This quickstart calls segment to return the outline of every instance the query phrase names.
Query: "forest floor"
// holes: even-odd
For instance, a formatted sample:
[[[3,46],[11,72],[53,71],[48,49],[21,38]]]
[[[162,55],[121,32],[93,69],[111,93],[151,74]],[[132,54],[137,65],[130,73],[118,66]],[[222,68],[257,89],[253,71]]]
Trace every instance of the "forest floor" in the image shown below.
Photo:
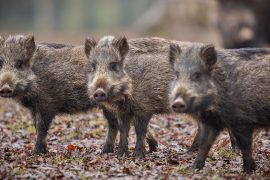
[[[27,179],[31,178],[36,179],[103,179],[111,178],[120,179],[172,179],[176,178],[213,179],[247,179],[266,179],[270,177],[270,132],[266,130],[257,133],[253,146],[253,151],[257,166],[257,170],[251,175],[242,174],[242,160],[239,152],[232,152],[227,132],[223,132],[216,141],[209,154],[207,159],[205,168],[199,171],[193,170],[191,166],[194,160],[196,153],[190,154],[186,152],[192,141],[196,132],[196,123],[192,122],[187,116],[174,116],[170,115],[156,116],[152,118],[150,127],[155,133],[158,139],[159,144],[157,152],[147,154],[146,158],[138,160],[131,156],[127,157],[118,158],[115,153],[102,155],[101,150],[106,137],[107,125],[100,111],[96,110],[83,114],[59,116],[54,120],[50,129],[48,139],[48,145],[49,153],[45,155],[34,155],[33,150],[36,137],[36,133],[30,115],[29,111],[11,101],[6,101],[0,100],[0,179]],[[135,143],[135,138],[134,129],[131,129],[129,140],[129,150],[131,155],[134,149]]]

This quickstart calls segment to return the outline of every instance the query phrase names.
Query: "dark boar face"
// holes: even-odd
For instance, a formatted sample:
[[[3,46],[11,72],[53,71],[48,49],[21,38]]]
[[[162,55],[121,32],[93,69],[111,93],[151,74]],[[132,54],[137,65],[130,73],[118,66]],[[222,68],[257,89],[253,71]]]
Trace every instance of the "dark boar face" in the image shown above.
[[[29,85],[35,76],[34,75],[31,69],[31,60],[36,48],[34,39],[33,35],[23,36],[18,35],[16,36],[9,36],[6,40],[0,36],[0,95],[2,97],[14,97],[22,95],[26,92]]]
[[[255,47],[257,44],[258,39],[257,34],[257,25],[254,14],[253,13],[249,4],[245,2],[229,1],[220,1],[219,21],[218,25],[223,41],[224,47],[227,48],[236,48],[251,47]]]
[[[109,36],[103,38],[97,43],[93,40],[87,39],[85,43],[85,52],[90,62],[90,67],[91,71],[88,77],[88,93],[90,98],[94,98],[98,102],[107,102],[115,100],[121,98],[125,95],[130,91],[130,86],[129,79],[127,75],[124,70],[124,60],[129,48],[127,41],[125,37],[120,38],[116,38]]]
[[[171,82],[170,97],[170,103],[172,110],[178,113],[191,113],[206,109],[210,106],[214,99],[216,94],[216,88],[212,80],[211,75],[211,71],[215,64],[217,59],[216,52],[213,45],[209,45],[202,47],[195,47],[190,49],[185,52],[181,52],[180,48],[174,44],[170,44],[170,62],[176,74],[175,79]]]

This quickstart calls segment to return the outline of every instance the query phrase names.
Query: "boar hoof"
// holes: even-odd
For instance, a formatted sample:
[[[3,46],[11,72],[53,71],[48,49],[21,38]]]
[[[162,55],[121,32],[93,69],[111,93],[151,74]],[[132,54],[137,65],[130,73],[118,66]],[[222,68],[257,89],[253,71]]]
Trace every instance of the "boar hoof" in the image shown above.
[[[156,140],[150,140],[152,141],[148,141],[149,149],[150,152],[156,152],[157,150],[158,144]]]
[[[118,151],[117,154],[118,157],[129,156],[129,152],[127,150],[125,151]]]
[[[135,150],[134,155],[136,158],[141,159],[145,157],[145,153],[146,152],[142,151]]]
[[[36,146],[34,152],[34,153],[38,155],[39,154],[44,154],[48,153],[47,147],[45,146]]]
[[[197,169],[200,170],[204,167],[205,163],[204,161],[196,160],[195,159],[195,163],[194,161],[192,168],[193,166],[193,169]]]
[[[255,170],[255,166],[256,166],[254,161],[252,160],[251,162],[245,163],[244,162],[243,168],[245,173],[250,174]]]
[[[193,153],[197,151],[198,151],[198,145],[192,145],[187,151],[187,153]]]
[[[105,144],[102,151],[102,154],[111,153],[113,153],[114,149],[112,145]]]
[[[122,147],[118,147],[118,149],[117,153],[118,157],[123,157],[124,155],[129,156],[128,148],[127,147],[123,148]]]

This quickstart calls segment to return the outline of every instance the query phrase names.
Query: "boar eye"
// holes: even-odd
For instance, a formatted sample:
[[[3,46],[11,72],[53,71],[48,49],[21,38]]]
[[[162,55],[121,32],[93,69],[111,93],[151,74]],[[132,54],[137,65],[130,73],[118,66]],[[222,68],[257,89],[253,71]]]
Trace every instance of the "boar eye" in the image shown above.
[[[18,69],[22,69],[23,65],[23,60],[17,60],[16,65],[17,70]]]
[[[192,75],[191,79],[192,77],[192,80],[197,81],[198,79],[199,81],[202,75],[200,72],[196,72]]]
[[[96,69],[96,63],[91,63],[91,69],[93,73]]]
[[[179,74],[181,74],[177,71],[175,71],[176,78],[178,79],[179,78]]]
[[[118,65],[118,63],[117,62],[113,62],[111,63],[110,63],[109,67],[111,71],[118,71],[119,70]]]
[[[0,60],[0,68],[2,68],[3,64],[3,60],[1,58]]]

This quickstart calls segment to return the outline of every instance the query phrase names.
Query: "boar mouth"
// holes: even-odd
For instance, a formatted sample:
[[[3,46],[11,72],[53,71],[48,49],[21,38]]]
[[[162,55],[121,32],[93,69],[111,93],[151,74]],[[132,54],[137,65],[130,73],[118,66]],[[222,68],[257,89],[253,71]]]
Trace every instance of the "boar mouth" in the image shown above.
[[[95,100],[97,103],[108,102],[108,101],[107,97],[105,100],[105,98],[103,99],[98,99],[100,100],[95,99]]]
[[[192,97],[187,105],[187,108],[185,112],[183,113],[191,113],[205,110],[210,106],[214,99],[214,97],[210,95],[206,95],[208,96],[200,97]]]
[[[126,95],[129,90],[129,86],[128,83],[120,83],[122,84],[118,84],[112,85],[108,93],[108,99],[112,100],[121,98],[119,97],[122,97]]]
[[[1,86],[0,92],[0,96],[6,98],[8,98],[14,96],[14,92],[13,88],[10,88],[12,87],[8,84],[5,84]]]
[[[6,98],[12,98],[14,96],[12,95],[0,95],[1,97]]]
[[[1,97],[6,98],[10,98],[14,97],[14,94],[0,94]]]

